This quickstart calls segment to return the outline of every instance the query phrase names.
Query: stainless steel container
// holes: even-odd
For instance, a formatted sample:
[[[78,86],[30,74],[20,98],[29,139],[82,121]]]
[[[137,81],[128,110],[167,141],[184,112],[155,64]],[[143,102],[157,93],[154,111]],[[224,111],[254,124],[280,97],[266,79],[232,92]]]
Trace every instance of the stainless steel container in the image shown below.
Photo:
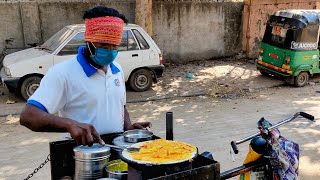
[[[119,136],[115,138],[114,138],[112,142],[114,145],[124,147],[128,147],[136,143],[127,142],[125,141],[124,136]]]
[[[119,180],[127,180],[128,176],[128,165],[124,162],[122,160],[118,159],[119,160],[114,160],[107,163],[106,167],[107,177],[112,178],[118,179]],[[125,165],[125,167],[122,166]]]
[[[115,138],[114,138],[112,142],[114,145],[124,147],[128,147],[136,143],[131,143],[127,142],[124,140],[124,136],[119,136]],[[120,155],[122,151],[122,149],[114,149],[117,153],[117,158],[120,158]]]
[[[105,174],[105,170],[106,164],[109,160],[110,155],[111,155],[109,147],[100,145],[101,144],[93,144],[91,147],[87,146],[78,146],[73,149],[74,151],[75,157],[74,155],[75,161],[75,174],[74,179],[77,180],[90,180],[102,178]]]
[[[139,129],[136,129],[132,130],[126,131],[123,133],[124,139],[126,142],[135,143],[140,142],[147,141],[152,139],[153,133],[147,130]]]

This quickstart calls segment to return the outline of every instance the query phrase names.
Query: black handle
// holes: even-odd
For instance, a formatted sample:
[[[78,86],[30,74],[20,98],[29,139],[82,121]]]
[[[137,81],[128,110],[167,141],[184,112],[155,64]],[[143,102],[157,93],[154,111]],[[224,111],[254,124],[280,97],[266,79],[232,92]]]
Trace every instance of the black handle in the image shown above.
[[[138,54],[133,54],[132,57],[138,57]]]
[[[304,112],[300,112],[300,115],[307,119],[312,120],[310,121],[314,121],[315,118],[313,118],[315,117],[309,114]]]
[[[167,112],[166,115],[166,140],[173,140],[173,113],[171,112]]]
[[[208,158],[213,160],[213,156],[211,152],[206,151],[202,153],[201,156]]]
[[[235,154],[238,154],[239,151],[235,141],[232,141],[231,144],[231,146]]]

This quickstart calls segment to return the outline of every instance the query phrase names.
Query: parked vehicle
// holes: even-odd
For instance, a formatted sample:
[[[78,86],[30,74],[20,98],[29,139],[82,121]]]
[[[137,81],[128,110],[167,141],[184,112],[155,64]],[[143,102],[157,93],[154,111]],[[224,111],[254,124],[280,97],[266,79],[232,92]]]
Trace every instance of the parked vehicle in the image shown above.
[[[49,68],[56,64],[76,56],[78,47],[85,44],[84,35],[85,28],[84,24],[66,26],[54,35],[43,44],[37,47],[31,48],[7,55],[3,61],[3,67],[0,75],[2,80],[6,85],[10,92],[16,92],[21,95],[24,99],[28,99],[35,91],[39,86],[42,77],[45,75]],[[127,84],[135,91],[144,91],[149,89],[154,81],[155,83],[158,78],[162,76],[165,67],[162,64],[162,55],[160,50],[156,44],[152,39],[140,26],[133,24],[128,24],[124,29],[122,41],[119,47],[119,52],[116,60],[122,67]]]
[[[266,28],[264,36],[259,49],[259,56],[256,62],[257,69],[261,72],[262,75],[268,75],[270,74],[283,77],[289,82],[299,87],[306,85],[309,79],[309,77],[320,72],[319,55],[319,36],[320,14],[320,10],[282,10],[277,12],[269,18]]]
[[[297,112],[291,117],[287,119],[281,121],[273,125],[263,117],[257,122],[259,132],[253,134],[238,141],[232,141],[231,146],[235,154],[238,154],[239,151],[237,145],[241,144],[250,140],[249,149],[246,157],[244,161],[244,165],[221,173],[219,178],[222,180],[231,178],[240,175],[238,180],[269,180],[292,179],[298,179],[298,172],[300,152],[298,144],[282,136],[277,128],[278,127],[294,120],[299,117],[305,118],[315,123],[315,117],[311,115],[304,112]]]

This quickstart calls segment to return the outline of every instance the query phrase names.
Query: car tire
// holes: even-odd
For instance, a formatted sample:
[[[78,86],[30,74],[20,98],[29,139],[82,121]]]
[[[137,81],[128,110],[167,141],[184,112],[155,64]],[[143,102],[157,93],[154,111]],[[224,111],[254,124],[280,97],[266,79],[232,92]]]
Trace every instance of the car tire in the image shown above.
[[[29,98],[35,91],[40,85],[40,82],[42,78],[38,76],[32,76],[27,78],[22,82],[21,86],[20,91],[22,97],[26,100],[30,99]]]
[[[152,85],[153,81],[152,75],[150,70],[144,69],[139,69],[135,71],[130,75],[129,81],[129,85],[132,90],[139,92],[148,90]]]
[[[294,85],[298,87],[302,87],[306,85],[309,79],[309,75],[310,77],[309,73],[304,71],[305,72],[300,72],[299,75],[298,74],[295,78],[294,76]]]

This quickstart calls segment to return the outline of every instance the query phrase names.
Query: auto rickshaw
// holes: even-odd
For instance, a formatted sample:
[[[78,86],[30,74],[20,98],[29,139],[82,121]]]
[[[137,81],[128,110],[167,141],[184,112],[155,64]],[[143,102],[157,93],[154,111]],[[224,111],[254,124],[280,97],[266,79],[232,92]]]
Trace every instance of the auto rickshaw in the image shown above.
[[[320,72],[319,55],[319,38],[320,10],[280,10],[270,17],[267,23],[265,33],[259,49],[259,55],[255,65],[262,75],[273,75],[283,77],[285,81],[298,87],[304,86],[308,83],[309,77]]]

